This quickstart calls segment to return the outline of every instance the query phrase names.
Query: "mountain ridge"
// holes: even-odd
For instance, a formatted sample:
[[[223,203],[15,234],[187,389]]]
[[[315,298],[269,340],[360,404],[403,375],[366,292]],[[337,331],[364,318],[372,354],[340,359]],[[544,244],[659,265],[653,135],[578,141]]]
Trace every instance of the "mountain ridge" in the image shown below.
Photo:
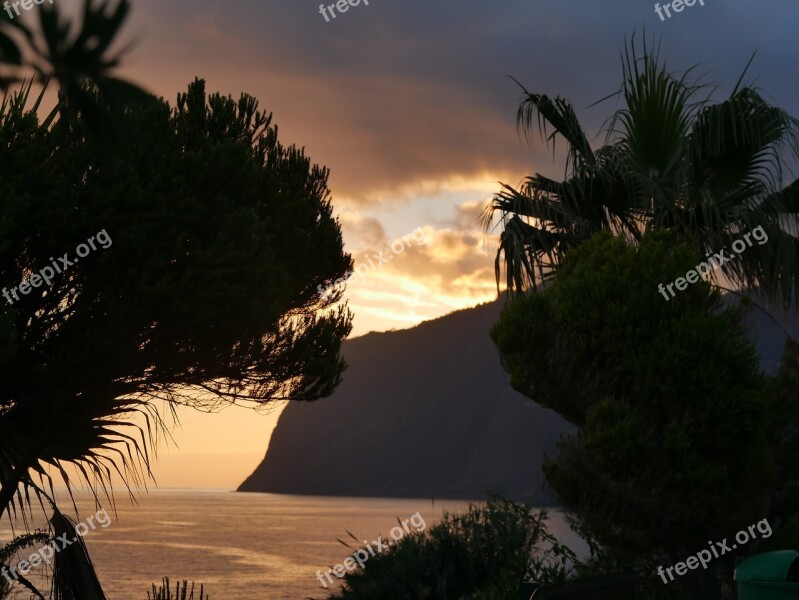
[[[557,504],[545,485],[540,465],[546,454],[554,453],[559,436],[575,429],[556,413],[541,406],[512,389],[488,332],[502,310],[501,300],[454,312],[402,330],[369,333],[343,342],[342,353],[349,366],[340,385],[330,397],[310,403],[290,402],[281,416],[264,459],[237,490],[306,495],[482,499],[490,489],[512,499],[544,506]],[[787,335],[769,317],[755,309],[746,317],[750,338],[756,344],[764,372],[776,373]],[[778,320],[795,338],[799,329],[795,315],[772,309]]]
[[[571,427],[553,411],[540,407],[512,389],[488,332],[503,306],[498,300],[429,320],[407,329],[385,332],[372,332],[344,342],[342,353],[349,366],[339,387],[330,397],[311,403],[290,403],[281,416],[264,460],[238,490],[293,494],[479,499],[489,490],[520,500],[552,505],[552,497],[544,488],[540,466],[544,453],[554,450],[557,438]],[[410,447],[402,445],[407,438],[416,440]],[[347,438],[357,434],[357,443]]]

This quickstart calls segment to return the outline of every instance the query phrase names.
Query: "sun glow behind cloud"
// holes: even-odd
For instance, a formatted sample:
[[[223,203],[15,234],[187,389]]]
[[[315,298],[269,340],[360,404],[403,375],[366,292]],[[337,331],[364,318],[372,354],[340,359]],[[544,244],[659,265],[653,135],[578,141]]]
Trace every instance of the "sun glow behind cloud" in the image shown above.
[[[394,198],[388,195],[380,205],[382,212],[390,211],[390,218],[380,218],[368,209],[352,210],[345,201],[340,217],[346,248],[354,257],[356,269],[362,268],[363,277],[354,276],[349,279],[344,297],[355,314],[353,335],[407,326],[497,298],[493,267],[494,249],[493,235],[485,236],[480,221],[480,216],[491,197],[498,189],[497,176],[460,177],[437,181],[428,180],[397,191]],[[423,242],[403,246],[402,239],[418,230]]]

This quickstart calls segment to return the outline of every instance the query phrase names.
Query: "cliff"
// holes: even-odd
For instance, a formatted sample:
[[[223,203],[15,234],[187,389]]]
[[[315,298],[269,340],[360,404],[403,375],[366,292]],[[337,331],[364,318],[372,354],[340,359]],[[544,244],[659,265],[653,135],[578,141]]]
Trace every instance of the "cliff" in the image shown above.
[[[238,490],[307,495],[462,498],[479,499],[490,489],[510,498],[545,505],[553,502],[544,487],[540,466],[545,453],[554,451],[559,435],[572,429],[560,416],[513,391],[488,332],[502,308],[497,302],[453,313],[407,330],[370,334],[344,342],[343,355],[349,364],[343,382],[331,397],[312,403],[290,403],[282,414],[264,460]],[[776,373],[786,337],[778,325],[760,311],[752,310],[748,318],[751,338],[757,345],[765,372]],[[779,321],[797,337],[796,317],[775,312]]]
[[[441,498],[482,498],[488,489],[512,498],[544,504],[552,500],[542,488],[543,476],[540,465],[545,452],[554,450],[559,435],[569,427],[563,419],[511,389],[507,373],[501,367],[499,356],[488,334],[502,307],[497,302],[454,313],[407,330],[370,334],[344,342],[342,353],[349,365],[342,383],[330,397],[311,403],[290,403],[282,414],[264,460],[238,490],[293,494]]]

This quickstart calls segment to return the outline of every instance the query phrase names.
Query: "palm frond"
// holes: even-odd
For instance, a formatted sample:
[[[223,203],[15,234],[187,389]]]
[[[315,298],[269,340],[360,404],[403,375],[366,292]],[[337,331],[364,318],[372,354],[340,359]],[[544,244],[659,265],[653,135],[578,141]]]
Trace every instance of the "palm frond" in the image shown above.
[[[113,406],[93,406],[89,397],[70,402],[57,398],[42,398],[11,406],[0,420],[0,516],[6,510],[31,506],[25,495],[32,491],[40,499],[43,495],[49,503],[54,493],[52,469],[66,487],[71,498],[75,483],[67,470],[68,465],[74,467],[80,480],[98,500],[101,495],[113,504],[112,479],[117,474],[129,490],[133,487],[146,487],[147,479],[152,479],[150,448],[157,446],[157,436],[167,430],[154,406],[143,400],[118,399]],[[130,422],[134,414],[142,415],[146,430]],[[43,488],[49,488],[51,495],[45,495]],[[48,414],[49,418],[43,421],[40,414]],[[125,429],[133,431],[134,435],[127,434]]]
[[[626,160],[639,172],[645,174],[655,181],[670,182],[683,165],[684,147],[695,108],[691,100],[699,87],[687,82],[685,73],[680,79],[674,76],[660,63],[657,49],[649,52],[644,44],[642,56],[638,54],[634,40],[626,47],[622,63],[623,77],[620,93],[626,104],[612,116],[608,134],[617,133],[624,139],[627,151]]]
[[[570,167],[577,169],[594,163],[593,151],[571,103],[562,97],[551,98],[547,95],[531,93],[517,80],[513,79],[523,90],[524,98],[520,104],[517,114],[517,125],[524,133],[528,142],[536,122],[539,133],[551,145],[554,154],[557,135],[561,135],[566,141],[568,145],[566,168],[568,173]],[[548,134],[548,126],[554,130]]]
[[[568,101],[526,91],[516,116],[528,138],[535,124],[549,145],[561,134],[569,145],[564,181],[555,181],[537,174],[527,178],[519,190],[504,184],[483,213],[484,231],[490,233],[496,215],[502,228],[495,266],[498,286],[504,260],[505,278],[511,295],[552,276],[565,252],[597,231],[607,230],[635,245],[646,230],[667,228],[693,235],[702,254],[728,249],[743,235],[761,226],[770,234],[768,244],[749,249],[722,267],[727,279],[742,287],[756,289],[773,299],[789,302],[799,290],[797,248],[799,232],[799,179],[786,187],[786,165],[799,165],[799,121],[784,110],[765,101],[759,90],[743,82],[753,55],[728,98],[715,104],[712,91],[693,75],[696,67],[674,75],[659,58],[659,47],[644,40],[639,49],[634,36],[622,55],[622,82],[618,91],[605,99],[615,97],[624,102],[604,124],[606,144],[593,153],[571,105]]]
[[[66,546],[62,541],[60,550],[55,553],[52,581],[52,600],[107,600],[83,540],[76,530],[76,523],[68,517],[62,514],[56,509],[50,523],[56,540],[65,540],[71,542]]]

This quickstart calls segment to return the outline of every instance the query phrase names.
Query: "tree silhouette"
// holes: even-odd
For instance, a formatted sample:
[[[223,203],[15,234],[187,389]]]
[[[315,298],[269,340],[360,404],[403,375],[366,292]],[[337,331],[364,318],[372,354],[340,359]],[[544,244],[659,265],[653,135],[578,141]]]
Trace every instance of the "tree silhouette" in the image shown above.
[[[30,510],[32,495],[54,505],[53,473],[71,489],[73,482],[66,467],[72,465],[95,494],[110,494],[112,473],[120,474],[127,485],[143,483],[150,473],[152,444],[156,442],[165,416],[179,404],[210,410],[239,401],[257,407],[276,399],[314,400],[332,393],[345,366],[340,356],[341,341],[351,331],[351,313],[337,304],[341,292],[323,299],[318,292],[352,269],[352,258],[344,252],[339,224],[332,214],[327,169],[312,163],[302,149],[281,144],[271,116],[259,110],[257,100],[245,94],[238,99],[206,94],[204,81],[195,80],[173,106],[111,76],[118,59],[106,56],[127,13],[128,2],[95,6],[87,0],[79,33],[71,39],[55,8],[40,8],[41,37],[17,22],[0,24],[0,59],[10,70],[3,83],[12,87],[27,66],[44,85],[51,76],[59,82],[59,103],[43,121],[37,114],[42,96],[30,107],[31,81],[6,94],[0,106],[0,287],[4,288],[0,324],[0,513]],[[92,574],[87,555],[74,557],[85,577],[72,568],[60,569],[59,598],[102,598],[98,587],[79,588]],[[134,425],[136,414],[144,417],[144,426]]]
[[[785,186],[784,164],[795,167],[799,156],[799,122],[783,110],[768,103],[756,88],[743,84],[744,72],[728,98],[715,104],[711,92],[689,73],[680,75],[669,72],[659,58],[658,50],[644,46],[639,51],[633,38],[622,60],[622,84],[616,95],[624,104],[607,122],[605,144],[594,151],[572,105],[564,98],[529,92],[522,85],[523,97],[516,122],[529,138],[536,128],[553,146],[559,137],[567,144],[566,178],[561,182],[538,174],[528,177],[519,190],[506,184],[484,212],[485,231],[493,230],[493,217],[498,214],[501,230],[495,268],[498,286],[503,268],[508,292],[514,294],[553,278],[566,253],[600,231],[608,231],[636,244],[646,230],[669,229],[692,233],[702,255],[727,248],[743,233],[761,225],[766,230],[769,242],[724,265],[721,269],[730,281],[742,287],[758,287],[765,295],[788,303],[799,289],[799,241],[795,235],[799,211],[799,180]]]
[[[515,388],[543,406],[555,410],[579,428],[579,433],[563,437],[554,456],[548,457],[543,466],[547,481],[573,516],[581,534],[615,558],[632,562],[658,560],[671,565],[700,548],[710,539],[721,539],[767,516],[777,535],[788,530],[797,513],[796,459],[799,404],[796,394],[796,344],[788,342],[778,376],[763,375],[755,345],[746,337],[745,310],[740,306],[725,302],[719,290],[700,280],[667,302],[657,291],[658,283],[679,277],[698,263],[694,242],[679,239],[671,232],[650,232],[636,248],[604,231],[568,254],[554,282],[540,293],[526,294],[510,303],[491,332]],[[757,550],[754,543],[737,551],[741,555]]]
[[[0,331],[4,341],[0,370],[5,382],[0,423],[0,443],[15,457],[4,466],[0,499],[4,502],[40,459],[53,464],[86,456],[89,449],[110,444],[112,418],[134,409],[150,412],[154,399],[205,407],[241,400],[263,403],[273,399],[314,399],[331,393],[344,367],[339,355],[340,340],[350,332],[350,313],[344,308],[321,313],[341,295],[320,299],[317,286],[325,286],[351,269],[351,259],[343,251],[339,225],[331,215],[326,170],[312,164],[300,149],[281,146],[270,117],[258,111],[255,99],[245,95],[238,101],[204,93],[204,82],[197,80],[171,109],[165,102],[130,111],[121,118],[125,127],[139,132],[133,142],[112,154],[98,154],[85,137],[85,123],[73,117],[71,126],[42,130],[32,114],[10,111],[3,117],[0,177],[4,189],[0,278],[10,295],[17,285],[19,301],[5,302]],[[62,269],[24,296],[18,283],[50,267]],[[79,246],[97,233],[96,249],[81,259]],[[124,472],[136,477],[130,454],[118,455]],[[107,481],[108,473],[92,463],[92,475]],[[134,442],[117,432],[117,441]]]

